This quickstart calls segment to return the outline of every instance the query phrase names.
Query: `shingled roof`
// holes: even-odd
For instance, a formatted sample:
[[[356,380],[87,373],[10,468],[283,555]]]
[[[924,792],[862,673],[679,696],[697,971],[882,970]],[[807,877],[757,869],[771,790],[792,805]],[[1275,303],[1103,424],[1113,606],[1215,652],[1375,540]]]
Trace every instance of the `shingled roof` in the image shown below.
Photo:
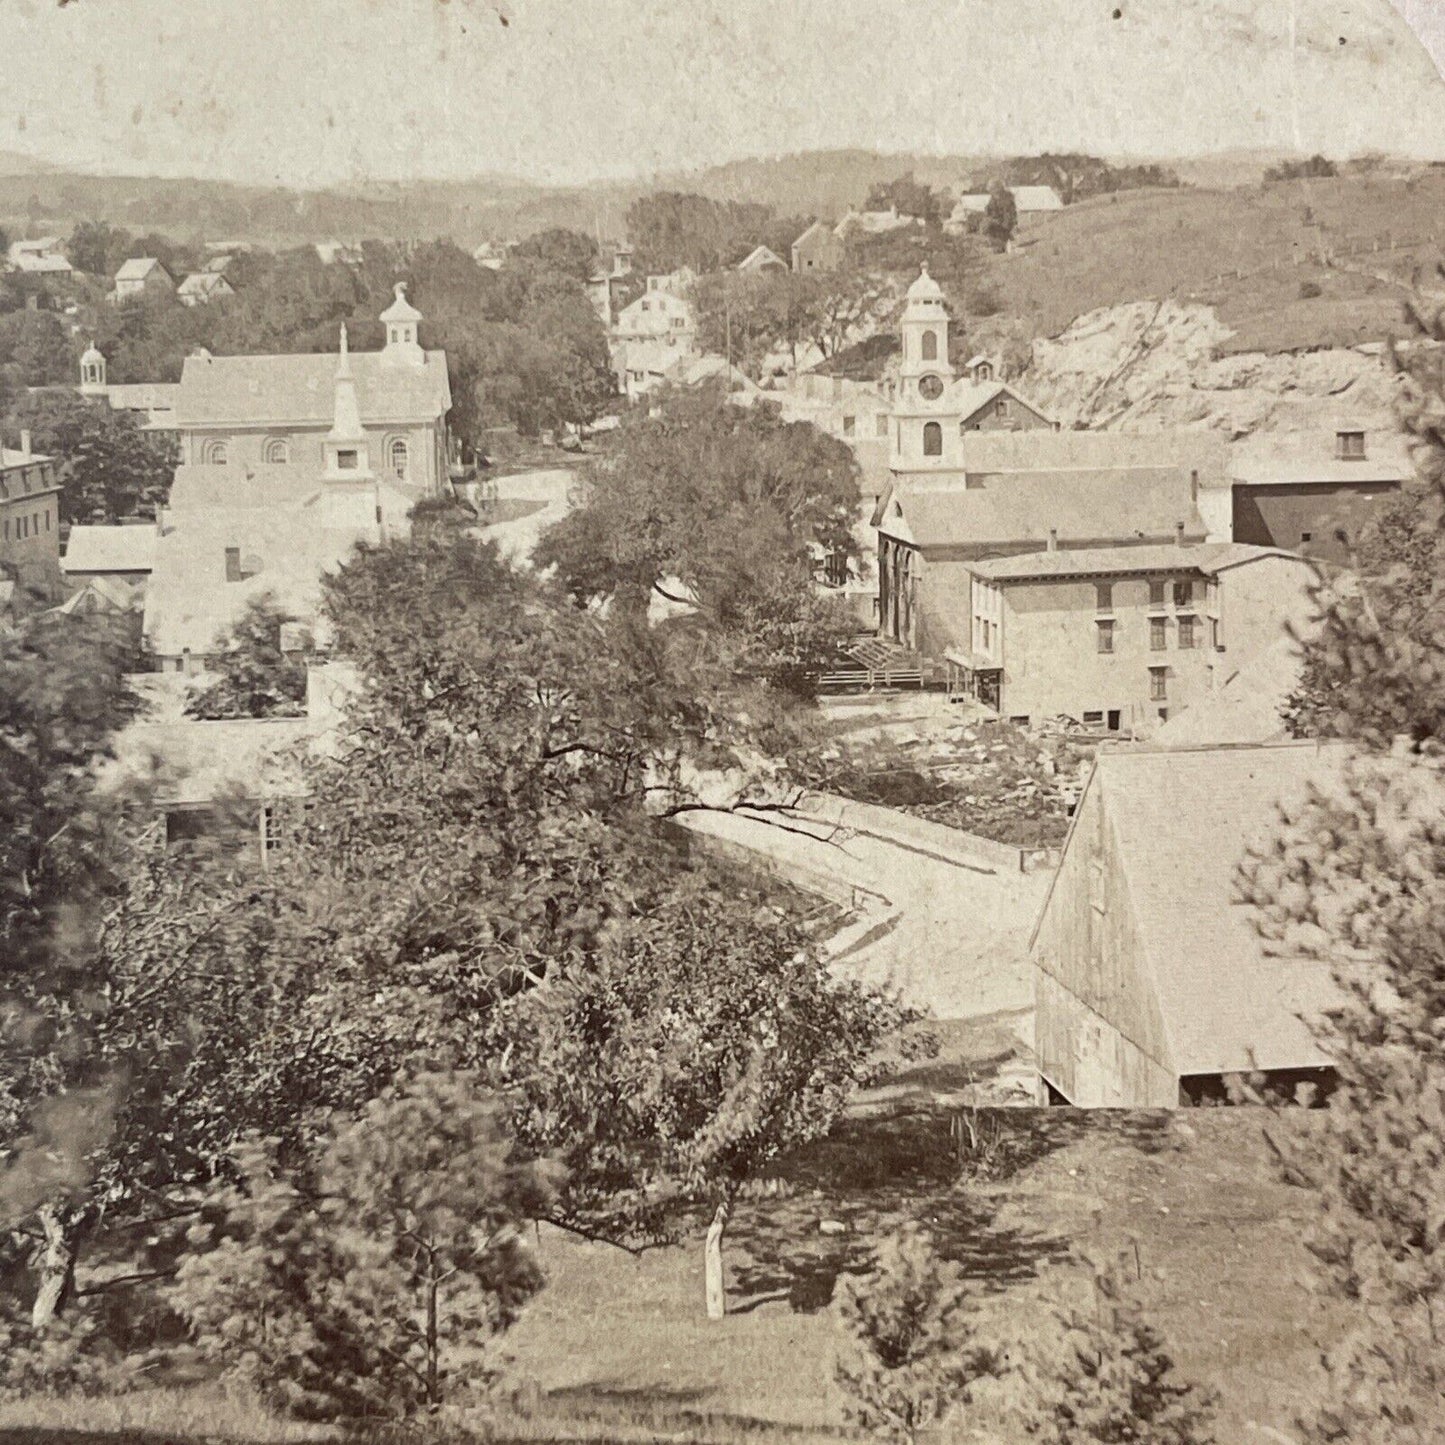
[[[1321,1066],[1331,1062],[1307,1023],[1340,1000],[1326,966],[1303,958],[1278,956],[1267,949],[1255,926],[1252,908],[1238,898],[1237,869],[1251,848],[1267,842],[1279,826],[1279,808],[1299,803],[1313,785],[1326,785],[1345,768],[1346,745],[1306,742],[1254,747],[1187,750],[1120,750],[1099,755],[1078,811],[1094,792],[1117,848],[1142,957],[1152,978],[1174,1068],[1179,1076]]]
[[[330,425],[334,415],[337,358],[334,352],[296,355],[190,356],[185,360],[176,406],[177,425],[183,428],[280,425]],[[451,404],[445,352],[429,350],[422,365],[398,364],[379,352],[350,353],[362,421],[367,424],[413,423],[431,420],[445,413]]]
[[[1119,575],[1195,571],[1206,576],[1265,557],[1283,557],[1309,564],[1297,554],[1282,549],[1231,542],[1189,545],[1169,544],[1039,551],[983,560],[971,565],[971,570],[985,579],[1000,581],[1096,575]]]
[[[1194,503],[1189,477],[1171,466],[1121,471],[1110,469],[1013,473],[978,485],[894,487],[881,499],[872,523],[882,532],[923,548],[1006,547],[1033,552],[1047,547],[1052,531],[1058,544],[1084,546],[1106,543],[1153,543],[1175,538],[1182,524],[1186,541],[1203,542],[1207,532]]]

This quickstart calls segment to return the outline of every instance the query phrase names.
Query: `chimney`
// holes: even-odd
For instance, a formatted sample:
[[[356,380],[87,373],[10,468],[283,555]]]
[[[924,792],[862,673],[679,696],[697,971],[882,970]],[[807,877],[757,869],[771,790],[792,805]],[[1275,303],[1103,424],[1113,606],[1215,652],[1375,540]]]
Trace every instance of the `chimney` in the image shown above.
[[[1199,495],[1199,473],[1197,469],[1193,469],[1190,474],[1191,498],[1193,502],[1197,503]]]
[[[1056,528],[1050,528],[1048,535],[1047,551],[1055,553],[1058,549],[1058,533]]]
[[[226,547],[225,552],[225,563],[226,575],[225,580],[229,583],[235,583],[243,580],[241,570],[239,547]]]
[[[32,453],[32,435],[30,429],[22,429],[20,433],[20,450],[22,457],[27,459],[31,457]]]
[[[1185,523],[1181,521],[1176,523],[1175,532],[1176,545],[1182,548],[1185,544]]]

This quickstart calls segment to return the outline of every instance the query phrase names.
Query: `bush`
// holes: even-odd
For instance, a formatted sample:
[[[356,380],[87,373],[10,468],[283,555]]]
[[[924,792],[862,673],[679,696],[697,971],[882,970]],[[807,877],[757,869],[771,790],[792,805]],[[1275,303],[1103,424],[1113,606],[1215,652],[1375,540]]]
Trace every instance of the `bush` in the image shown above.
[[[956,1266],[941,1261],[923,1228],[910,1224],[882,1246],[874,1274],[845,1284],[838,1309],[848,1340],[837,1361],[836,1378],[850,1397],[849,1421],[888,1439],[913,1443],[919,1432],[941,1421],[953,1408],[969,1403],[973,1382],[1000,1373],[1000,1358],[975,1340],[967,1297]]]
[[[1039,1358],[1030,1366],[1032,1403],[1029,1438],[1043,1445],[1079,1445],[1137,1441],[1157,1445],[1211,1445],[1214,1395],[1173,1378],[1173,1363],[1159,1335],[1146,1321],[1120,1264],[1094,1272],[1094,1310],[1065,1309],[1055,1312],[1064,1334],[1058,1356]]]
[[[543,1284],[541,1269],[520,1233],[522,1220],[544,1202],[546,1182],[536,1169],[514,1163],[500,1107],[463,1074],[435,1074],[370,1103],[360,1118],[332,1136],[307,1177],[291,1177],[279,1168],[273,1149],[254,1144],[241,1162],[244,1183],[196,1233],[201,1251],[183,1265],[172,1295],[201,1347],[265,1394],[267,1401],[306,1419],[407,1414],[437,1407],[460,1388],[488,1383],[494,1373],[486,1347]]]

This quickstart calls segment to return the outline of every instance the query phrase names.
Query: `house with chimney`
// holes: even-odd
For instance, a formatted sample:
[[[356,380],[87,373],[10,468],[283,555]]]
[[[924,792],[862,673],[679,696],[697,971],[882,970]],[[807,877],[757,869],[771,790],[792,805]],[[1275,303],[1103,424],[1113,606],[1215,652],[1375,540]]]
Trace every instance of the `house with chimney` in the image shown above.
[[[155,257],[126,259],[116,274],[111,299],[118,304],[173,295],[176,290],[176,283],[164,265]]]

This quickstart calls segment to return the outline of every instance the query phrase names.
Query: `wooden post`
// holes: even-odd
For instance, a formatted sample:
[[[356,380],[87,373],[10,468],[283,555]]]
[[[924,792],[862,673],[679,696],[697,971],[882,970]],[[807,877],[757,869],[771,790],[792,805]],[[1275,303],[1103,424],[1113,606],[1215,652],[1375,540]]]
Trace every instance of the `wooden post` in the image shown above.
[[[726,1313],[726,1302],[721,1247],[723,1234],[728,1216],[728,1205],[724,1202],[718,1205],[706,1235],[705,1249],[706,1316],[713,1320],[722,1319]]]

